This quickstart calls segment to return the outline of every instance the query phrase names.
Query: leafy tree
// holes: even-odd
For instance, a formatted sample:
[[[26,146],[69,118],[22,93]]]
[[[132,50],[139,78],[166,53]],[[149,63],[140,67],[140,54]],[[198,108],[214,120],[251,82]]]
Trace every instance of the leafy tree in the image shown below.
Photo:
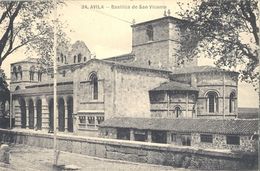
[[[24,47],[28,51],[39,56],[39,66],[46,71],[50,71],[47,69],[52,65],[54,38],[54,25],[56,25],[57,45],[66,46],[69,42],[65,32],[63,32],[64,24],[59,21],[54,21],[53,12],[55,7],[54,3],[57,3],[58,7],[64,5],[63,0],[42,0],[40,1],[0,1],[0,87],[3,94],[9,94],[9,92],[6,81],[6,77],[4,76],[4,72],[1,68],[4,60],[10,57],[18,57],[11,55],[16,51]],[[4,96],[1,93],[2,101]]]
[[[69,42],[68,38],[67,38],[65,33],[62,31],[63,25],[60,21],[54,21],[52,16],[55,5],[54,6],[55,1],[47,0],[45,1],[6,1],[0,2],[0,65],[0,69],[3,62],[7,57],[11,57],[13,52],[22,47],[26,47],[27,50],[35,53],[41,57],[41,62],[51,65],[51,61],[53,54],[53,43],[54,33],[53,31],[55,23],[57,27],[57,44],[65,44]],[[62,5],[65,3],[61,1],[63,0],[58,0],[58,5]]]
[[[258,65],[259,67],[259,60],[258,56],[259,50],[259,36],[258,38],[259,28],[257,24],[258,14],[257,0],[201,0],[186,4],[179,2],[179,5],[182,10],[178,13],[183,19],[189,21],[184,24],[183,28],[190,30],[191,34],[186,34],[181,38],[187,41],[188,39],[190,43],[181,42],[181,47],[179,53],[181,57],[186,56],[188,61],[193,58],[202,54],[208,57],[215,59],[215,63],[217,66],[231,69],[235,69],[241,73],[240,76],[241,80],[248,82],[253,82],[255,86],[259,78]]]

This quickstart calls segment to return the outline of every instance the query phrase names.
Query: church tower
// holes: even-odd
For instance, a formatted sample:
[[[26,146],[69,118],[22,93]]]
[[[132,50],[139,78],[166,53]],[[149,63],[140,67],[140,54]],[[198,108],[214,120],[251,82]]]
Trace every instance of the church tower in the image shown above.
[[[187,62],[181,66],[178,63],[177,51],[180,47],[181,35],[186,31],[182,29],[182,25],[185,21],[169,16],[165,16],[165,17],[136,24],[132,25],[132,52],[135,56],[135,63],[141,66],[154,68],[171,70],[178,67],[197,66],[197,60],[195,59],[192,61]]]

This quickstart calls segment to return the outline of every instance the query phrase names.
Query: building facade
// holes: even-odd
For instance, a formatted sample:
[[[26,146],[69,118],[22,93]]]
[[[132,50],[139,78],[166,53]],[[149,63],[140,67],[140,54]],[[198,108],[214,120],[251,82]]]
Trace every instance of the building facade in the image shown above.
[[[57,80],[58,110],[58,126],[60,132],[64,132],[85,133],[91,135],[96,135],[99,124],[108,119],[116,117],[147,118],[227,118],[236,118],[237,114],[237,91],[238,73],[227,71],[213,67],[205,66],[197,66],[197,60],[187,62],[181,65],[178,64],[176,55],[179,44],[178,42],[186,31],[182,26],[183,21],[169,16],[137,24],[132,25],[133,37],[132,51],[131,53],[104,59],[96,59],[91,56],[91,53],[83,41],[78,41],[72,45],[70,49],[62,48],[58,48],[57,52],[58,72]],[[34,58],[28,58],[28,59],[11,64],[12,73],[11,71],[12,79],[10,85],[12,94],[13,104],[12,110],[15,115],[15,127],[49,131],[53,131],[53,68],[42,70],[38,61]]]
[[[154,118],[113,118],[107,120],[100,125],[100,137],[114,139],[118,139],[154,143],[169,144],[173,146],[177,146],[190,147],[198,149],[211,149],[226,150],[236,152],[258,152],[258,120],[237,120],[225,119],[227,120],[219,119],[183,118],[178,119]]]

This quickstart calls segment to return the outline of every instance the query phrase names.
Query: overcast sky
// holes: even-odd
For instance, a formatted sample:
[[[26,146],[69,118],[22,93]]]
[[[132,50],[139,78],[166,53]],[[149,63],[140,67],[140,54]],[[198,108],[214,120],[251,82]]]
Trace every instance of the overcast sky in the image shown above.
[[[131,24],[134,19],[136,23],[158,18],[163,17],[164,10],[171,10],[171,16],[177,17],[176,12],[180,10],[177,4],[174,0],[168,1],[164,0],[136,1],[116,1],[112,0],[108,1],[75,1],[66,1],[67,5],[59,9],[58,12],[60,20],[65,21],[68,25],[66,31],[73,44],[77,40],[83,40],[86,44],[91,52],[96,55],[96,57],[100,59],[131,52],[132,35]],[[238,101],[240,107],[258,107],[258,97],[252,86],[248,84],[239,84]],[[14,58],[10,58],[4,62],[3,66],[8,76],[10,72],[10,63],[16,61],[29,57],[27,56],[22,49],[13,55]],[[208,59],[199,59],[199,65],[212,65],[212,61]],[[98,5],[100,9],[89,9],[95,5]],[[113,7],[119,7],[122,9],[113,9]]]

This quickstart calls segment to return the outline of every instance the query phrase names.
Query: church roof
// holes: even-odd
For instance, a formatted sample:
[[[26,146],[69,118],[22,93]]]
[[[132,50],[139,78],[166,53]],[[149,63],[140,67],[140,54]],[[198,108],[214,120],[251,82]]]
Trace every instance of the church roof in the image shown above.
[[[260,109],[258,108],[248,108],[242,107],[244,108],[239,107],[238,110],[238,118],[245,119],[249,119],[258,118],[258,113],[259,115]]]
[[[223,70],[225,69],[221,69],[217,67],[209,66],[193,66],[191,67],[187,67],[174,69],[172,72],[173,76],[175,74],[184,74],[199,73],[214,72],[231,72],[236,73],[238,72]]]
[[[39,84],[37,84],[26,86],[26,88],[24,89],[20,89],[16,90],[11,94],[15,95],[36,94],[42,93],[43,94],[53,94],[53,82],[49,83]],[[69,81],[65,82],[58,82],[57,85],[57,91],[60,92],[73,93],[73,83],[72,81]]]
[[[73,44],[71,45],[70,50],[70,52],[72,48],[73,49],[83,48],[90,52],[89,48],[87,46],[84,41],[78,40]]]
[[[238,119],[230,120],[232,119],[227,120],[221,119],[186,119],[182,118],[178,119],[160,118],[134,118],[121,117],[117,118],[112,118],[105,121],[99,125],[99,127],[122,128],[129,128],[147,130],[170,131],[176,132],[191,133],[207,133],[224,134],[251,135],[257,133],[258,129],[258,120],[244,120]]]
[[[23,63],[26,62],[26,63],[30,62],[28,63],[38,63],[38,59],[40,58],[33,58],[29,57],[25,59],[11,64]]]
[[[108,60],[92,59],[86,62],[87,63],[82,63],[78,65],[73,67],[74,70],[78,68],[84,67],[85,66],[92,62],[98,62],[106,64],[111,65],[118,67],[131,69],[136,70],[148,71],[153,72],[158,72],[170,74],[172,72],[167,70],[162,69],[150,68],[145,67],[141,67],[133,65],[120,62],[116,62]]]
[[[125,54],[117,56],[106,58],[102,60],[105,60],[110,61],[121,62],[128,61],[134,59],[134,56],[136,56],[132,53],[128,53],[130,54]]]
[[[172,91],[176,90],[191,91],[198,91],[198,89],[189,85],[190,84],[186,84],[174,81],[169,81],[171,82],[166,82],[161,84],[160,86],[155,88],[149,91]]]
[[[140,25],[152,23],[163,20],[166,20],[170,22],[185,22],[185,23],[189,21],[181,19],[171,16],[165,16],[163,17],[151,20],[138,23],[131,25],[131,27],[135,27]]]

